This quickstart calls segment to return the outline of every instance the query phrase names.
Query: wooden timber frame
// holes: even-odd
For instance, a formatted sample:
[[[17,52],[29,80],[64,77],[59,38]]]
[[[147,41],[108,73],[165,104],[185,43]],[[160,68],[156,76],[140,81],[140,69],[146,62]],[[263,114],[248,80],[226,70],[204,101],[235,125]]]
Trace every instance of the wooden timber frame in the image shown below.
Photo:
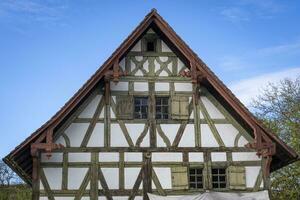
[[[119,152],[124,154],[125,151],[142,151],[144,154],[142,167],[137,180],[131,192],[124,190],[120,194],[128,194],[131,200],[139,192],[139,186],[143,181],[143,190],[141,194],[147,199],[147,193],[152,192],[151,187],[152,182],[150,177],[155,178],[155,173],[152,169],[151,158],[150,153],[157,151],[180,151],[184,152],[197,151],[204,152],[204,160],[207,161],[204,168],[211,168],[211,164],[210,151],[227,151],[230,159],[230,153],[236,150],[241,151],[249,151],[250,148],[263,158],[263,167],[260,173],[260,179],[263,179],[265,184],[264,188],[269,189],[269,178],[270,172],[287,165],[297,160],[299,156],[277,137],[263,126],[240,102],[230,91],[210,70],[206,65],[184,42],[167,23],[162,18],[154,8],[113,54],[69,101],[46,123],[29,137],[7,156],[3,160],[21,176],[28,184],[32,185],[33,191],[33,199],[39,199],[39,188],[40,180],[44,175],[42,170],[39,170],[41,164],[39,159],[41,153],[46,153],[51,157],[51,152],[55,152],[62,149],[64,152],[75,151],[92,151],[92,163],[85,178],[85,184],[87,184],[87,180],[92,177],[93,185],[90,192],[91,199],[95,199],[102,191],[108,200],[113,198],[107,188],[107,184],[103,181],[101,169],[97,171],[97,154],[101,151],[106,151],[110,144],[110,128],[107,124],[111,123],[110,118],[104,117],[105,131],[105,139],[103,148],[90,148],[86,147],[88,139],[84,139],[80,148],[73,148],[53,143],[55,137],[54,132],[62,132],[66,121],[85,100],[85,99],[98,84],[104,84],[104,93],[105,101],[99,107],[103,106],[105,109],[105,116],[109,116],[110,106],[114,103],[110,97],[110,85],[112,80],[116,85],[120,79],[127,75],[127,72],[122,71],[119,66],[120,60],[127,54],[129,50],[144,33],[151,27],[166,41],[171,48],[185,63],[190,69],[190,73],[182,71],[181,75],[188,78],[193,84],[192,103],[191,107],[204,108],[201,101],[199,89],[203,86],[211,88],[214,93],[230,110],[236,121],[241,121],[244,129],[250,130],[254,139],[245,149],[236,147],[229,149],[225,147],[217,132],[213,131],[214,137],[217,138],[220,148],[212,149],[208,149],[201,147],[201,137],[195,134],[196,148],[183,148],[177,147],[181,135],[176,136],[174,143],[167,148],[160,148],[156,147],[154,130],[157,128],[159,133],[163,135],[162,131],[159,130],[159,125],[156,126],[155,116],[150,116],[149,120],[150,140],[150,148],[138,148],[134,147],[122,148],[114,148],[110,147],[109,150]],[[154,101],[153,86],[149,85],[149,91],[150,101]],[[84,194],[86,185],[82,185],[81,192],[75,195],[77,200]],[[96,188],[99,180],[94,178],[98,176],[103,189],[100,193]],[[198,112],[194,112],[194,120],[200,121]],[[206,188],[211,189],[211,183],[205,181]],[[154,181],[159,192],[163,193],[155,179]],[[50,191],[48,194],[49,199],[54,199]],[[261,181],[257,179],[256,188],[258,188]],[[214,130],[213,123],[208,123],[212,130]],[[94,120],[91,126],[95,126],[97,120]],[[196,125],[196,129],[200,131],[200,127]],[[66,188],[66,183],[64,183],[62,188]],[[185,162],[187,162],[187,156],[185,156]],[[67,160],[66,156],[63,160]],[[68,173],[63,171],[64,174]]]

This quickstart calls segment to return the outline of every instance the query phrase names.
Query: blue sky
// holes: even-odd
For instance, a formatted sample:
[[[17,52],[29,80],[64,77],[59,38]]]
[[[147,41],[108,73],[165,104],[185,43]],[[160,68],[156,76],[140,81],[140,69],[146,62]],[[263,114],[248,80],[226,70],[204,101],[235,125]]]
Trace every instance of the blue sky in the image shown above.
[[[247,106],[251,101],[268,82],[276,82],[281,79],[287,77],[293,78],[300,74],[300,1],[251,0],[231,1],[192,1],[180,0],[160,1],[156,0],[104,1],[93,0],[88,1],[46,0],[41,1],[29,0],[0,0],[0,7],[0,128],[1,139],[0,144],[0,157],[4,156],[52,116],[81,86],[97,69],[114,50],[137,25],[152,8],[156,8],[163,17],[188,44],[233,91]]]

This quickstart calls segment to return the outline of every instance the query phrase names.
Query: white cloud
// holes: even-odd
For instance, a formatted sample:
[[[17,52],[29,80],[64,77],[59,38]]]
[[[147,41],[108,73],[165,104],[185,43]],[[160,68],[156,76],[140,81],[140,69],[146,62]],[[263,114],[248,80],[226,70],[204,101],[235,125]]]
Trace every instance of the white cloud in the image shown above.
[[[245,79],[229,84],[229,87],[231,90],[238,98],[244,105],[248,106],[252,99],[255,99],[261,92],[269,83],[276,83],[285,78],[289,78],[293,79],[300,75],[300,67],[294,67],[296,68],[291,68],[281,71],[263,74],[258,76],[246,79]]]
[[[250,21],[253,18],[266,19],[270,19],[272,18],[284,10],[284,6],[272,0],[242,0],[238,1],[233,1],[232,5],[231,5],[221,8],[220,14],[226,19],[232,22]]]
[[[276,45],[258,49],[255,49],[248,52],[241,53],[238,55],[227,55],[222,57],[219,61],[219,65],[223,70],[228,71],[244,69],[248,67],[254,68],[254,66],[259,67],[269,67],[277,63],[280,59],[284,59],[288,61],[292,60],[287,56],[294,56],[298,61],[298,56],[300,56],[300,41],[296,40],[288,43]]]

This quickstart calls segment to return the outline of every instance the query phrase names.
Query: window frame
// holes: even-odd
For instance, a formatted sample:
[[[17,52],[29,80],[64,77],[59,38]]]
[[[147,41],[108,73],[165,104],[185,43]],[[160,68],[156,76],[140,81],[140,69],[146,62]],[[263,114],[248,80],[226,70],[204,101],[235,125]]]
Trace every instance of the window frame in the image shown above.
[[[212,189],[223,190],[228,188],[228,178],[227,167],[212,167],[211,170],[211,183]],[[213,170],[218,170],[218,173],[216,174],[213,173]],[[224,170],[224,174],[220,174],[220,170]],[[224,177],[224,181],[222,181],[221,182],[220,177]],[[217,177],[217,181],[214,181],[214,177]],[[214,187],[214,184],[217,184],[217,187]],[[220,187],[222,183],[223,186],[224,184],[224,187]]]
[[[158,120],[170,120],[171,118],[171,101],[170,96],[155,96],[155,110],[154,108],[155,112],[155,119]],[[166,109],[168,110],[167,114],[167,118],[157,118],[157,99],[160,98],[162,99],[165,98],[167,99],[167,105],[160,105],[161,110],[160,115],[161,116],[166,115],[162,112],[162,108],[165,106],[169,107]]]
[[[204,188],[204,168],[202,167],[189,167],[188,172],[188,185],[190,190],[203,190]],[[195,177],[195,180],[191,182],[191,176]],[[201,183],[199,182],[198,181],[197,177],[201,177]],[[191,170],[195,170],[195,173],[193,174],[191,174]],[[201,175],[197,173],[199,169],[200,171],[201,169]],[[191,187],[191,184],[194,184],[195,186],[196,187]],[[198,187],[198,185],[201,185],[201,187]]]
[[[144,120],[149,118],[149,97],[147,96],[134,96],[133,103],[134,104],[133,107],[133,119]],[[145,106],[146,108],[146,116],[145,118],[141,117],[137,117],[136,106],[136,99],[146,99],[147,101],[147,103],[145,105],[141,104],[143,105],[139,105],[141,111],[142,106]],[[143,116],[142,112],[141,114],[138,115]]]

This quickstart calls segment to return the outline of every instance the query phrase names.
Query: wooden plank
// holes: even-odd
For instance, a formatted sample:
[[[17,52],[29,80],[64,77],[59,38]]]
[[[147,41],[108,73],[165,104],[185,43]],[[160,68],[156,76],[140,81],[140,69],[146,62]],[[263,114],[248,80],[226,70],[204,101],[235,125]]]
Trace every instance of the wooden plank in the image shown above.
[[[138,138],[136,142],[135,146],[138,147],[140,146],[143,140],[146,136],[148,132],[149,128],[149,124],[147,123],[146,123],[144,128],[142,132]]]
[[[119,155],[119,165],[118,163],[119,171],[119,184],[120,190],[124,190],[125,188],[125,157],[124,152],[120,152]]]
[[[142,168],[143,174],[142,173],[143,181],[143,199],[145,200],[149,200],[148,193],[152,193],[152,172],[151,157],[151,153],[146,153],[148,152],[144,153],[143,154],[143,164]]]
[[[63,152],[63,158],[62,173],[62,190],[67,190],[68,186],[68,154],[67,152]]]
[[[170,141],[166,135],[161,128],[162,127],[158,124],[156,125],[157,131],[158,133],[163,140],[167,147],[170,147],[171,146],[171,142]]]
[[[259,190],[260,190],[260,186],[262,182],[263,178],[262,169],[260,169],[259,173],[256,180],[253,190],[255,192]]]
[[[98,200],[98,188],[99,190],[98,181],[98,167],[99,157],[99,153],[95,152],[92,152],[91,155],[91,174],[90,191],[90,199],[93,200]]]

